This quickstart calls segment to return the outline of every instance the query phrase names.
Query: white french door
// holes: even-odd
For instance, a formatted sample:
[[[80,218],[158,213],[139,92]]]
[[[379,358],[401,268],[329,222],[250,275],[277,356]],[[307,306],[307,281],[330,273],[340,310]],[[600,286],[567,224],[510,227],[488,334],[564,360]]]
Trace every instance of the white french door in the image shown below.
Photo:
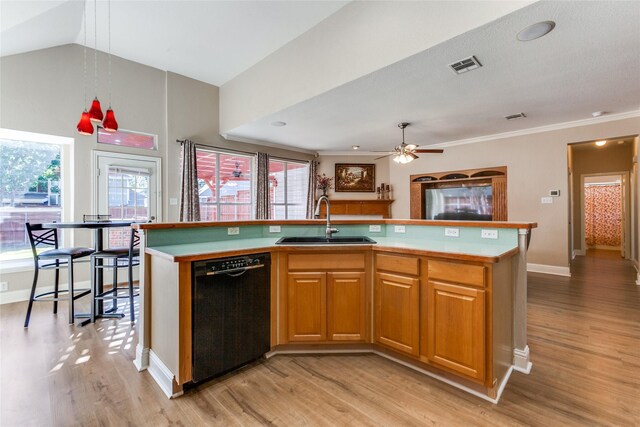
[[[154,157],[95,151],[94,155],[95,183],[95,194],[94,213],[99,214],[109,214],[111,220],[131,220],[137,222],[159,221],[161,217],[161,194],[160,190],[161,176],[161,159]],[[115,228],[110,230],[106,245],[111,247],[128,245],[128,231]]]

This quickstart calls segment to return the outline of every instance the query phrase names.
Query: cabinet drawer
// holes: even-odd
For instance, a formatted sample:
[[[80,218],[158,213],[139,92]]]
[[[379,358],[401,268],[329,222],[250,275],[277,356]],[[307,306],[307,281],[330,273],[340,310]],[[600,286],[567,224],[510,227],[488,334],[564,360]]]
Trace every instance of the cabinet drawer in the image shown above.
[[[375,262],[376,270],[384,270],[412,275],[419,275],[419,258],[384,254],[376,254]]]
[[[480,265],[472,265],[460,263],[429,260],[428,263],[428,275],[430,280],[434,279],[438,279],[443,281],[481,287],[485,287],[485,267]]]
[[[365,267],[365,253],[341,253],[337,254],[333,253],[312,253],[307,254],[290,254],[288,258],[288,270],[319,270],[332,269],[330,270],[350,269],[363,270]]]

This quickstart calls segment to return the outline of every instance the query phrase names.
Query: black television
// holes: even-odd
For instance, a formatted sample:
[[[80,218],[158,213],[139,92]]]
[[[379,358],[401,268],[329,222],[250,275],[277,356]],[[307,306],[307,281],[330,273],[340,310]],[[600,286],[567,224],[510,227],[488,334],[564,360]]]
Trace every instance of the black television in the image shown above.
[[[487,184],[480,184],[452,186],[425,189],[425,219],[432,220],[460,220],[483,221],[491,221],[493,217],[492,194],[492,187],[490,183]]]

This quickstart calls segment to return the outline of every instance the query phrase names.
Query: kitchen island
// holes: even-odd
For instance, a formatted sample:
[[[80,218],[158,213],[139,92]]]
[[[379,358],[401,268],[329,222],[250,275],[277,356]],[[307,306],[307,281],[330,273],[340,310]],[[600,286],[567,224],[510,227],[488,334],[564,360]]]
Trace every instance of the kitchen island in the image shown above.
[[[371,352],[398,362],[493,402],[497,401],[512,371],[528,372],[531,366],[526,338],[526,250],[534,223],[398,220],[347,220],[334,222],[342,236],[368,236],[376,244],[277,245],[275,241],[284,236],[321,236],[324,232],[324,220],[258,221],[213,223],[138,224],[143,236],[144,259],[142,263],[139,338],[135,364],[139,370],[147,369],[169,397],[179,395],[192,380],[192,262],[266,252],[271,254],[270,357],[280,353]]]

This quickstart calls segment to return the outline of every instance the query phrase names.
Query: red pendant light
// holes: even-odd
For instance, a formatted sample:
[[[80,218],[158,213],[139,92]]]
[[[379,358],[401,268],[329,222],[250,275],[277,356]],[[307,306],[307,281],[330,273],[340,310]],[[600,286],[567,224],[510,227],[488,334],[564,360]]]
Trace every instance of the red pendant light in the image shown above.
[[[104,117],[101,108],[100,101],[95,97],[92,103],[89,111],[90,119],[92,122],[101,123]]]
[[[82,135],[92,135],[94,132],[94,128],[91,122],[90,118],[90,114],[85,109],[81,116],[80,120],[77,125],[77,131]]]
[[[116,132],[118,129],[118,124],[116,120],[114,112],[110,106],[108,110],[106,111],[106,115],[103,122],[103,127],[105,131],[110,132]]]

